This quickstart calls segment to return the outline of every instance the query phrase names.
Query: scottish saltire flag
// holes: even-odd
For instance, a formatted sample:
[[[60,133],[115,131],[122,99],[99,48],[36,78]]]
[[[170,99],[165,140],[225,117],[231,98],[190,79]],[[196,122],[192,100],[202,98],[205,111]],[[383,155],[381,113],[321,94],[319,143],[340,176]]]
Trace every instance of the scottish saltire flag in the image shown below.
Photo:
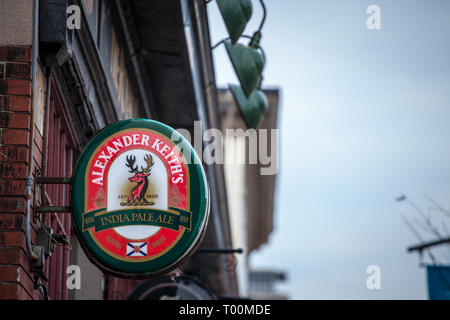
[[[450,266],[427,266],[427,270],[428,290],[430,300],[450,300]]]
[[[127,243],[127,256],[147,256],[147,243],[145,242],[130,242],[132,243]]]

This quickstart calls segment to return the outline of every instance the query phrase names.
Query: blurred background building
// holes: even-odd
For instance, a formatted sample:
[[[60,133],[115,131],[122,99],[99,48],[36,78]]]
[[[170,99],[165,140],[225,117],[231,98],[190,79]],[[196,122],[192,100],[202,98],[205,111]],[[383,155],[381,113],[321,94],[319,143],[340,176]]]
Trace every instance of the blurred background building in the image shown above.
[[[246,135],[242,135],[225,135],[225,174],[226,178],[230,220],[232,232],[233,245],[242,247],[245,254],[237,256],[237,276],[241,292],[246,297],[249,293],[249,276],[251,267],[249,263],[249,255],[269,241],[269,236],[273,230],[274,222],[274,206],[276,179],[276,175],[260,175],[262,164],[250,164],[250,140],[255,138],[248,130]],[[239,129],[246,130],[246,125],[232,96],[228,89],[219,89],[219,102],[221,125],[222,132],[226,133],[227,129],[233,129],[236,133]],[[268,107],[261,122],[259,129],[267,130],[270,142],[271,129],[277,128],[279,93],[277,89],[263,90],[268,100]]]
[[[285,272],[281,272],[272,270],[253,270],[249,272],[249,292],[248,297],[252,299],[259,300],[283,300],[288,299],[288,296],[284,294],[278,293],[275,287],[278,282],[286,281],[287,279]]]

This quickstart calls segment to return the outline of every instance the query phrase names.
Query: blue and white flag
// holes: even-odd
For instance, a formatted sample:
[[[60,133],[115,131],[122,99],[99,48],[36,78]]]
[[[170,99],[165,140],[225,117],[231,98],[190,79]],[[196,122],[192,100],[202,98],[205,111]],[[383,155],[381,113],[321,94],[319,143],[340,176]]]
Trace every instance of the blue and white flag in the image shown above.
[[[147,256],[147,243],[145,242],[134,242],[130,243],[127,243],[127,256]]]

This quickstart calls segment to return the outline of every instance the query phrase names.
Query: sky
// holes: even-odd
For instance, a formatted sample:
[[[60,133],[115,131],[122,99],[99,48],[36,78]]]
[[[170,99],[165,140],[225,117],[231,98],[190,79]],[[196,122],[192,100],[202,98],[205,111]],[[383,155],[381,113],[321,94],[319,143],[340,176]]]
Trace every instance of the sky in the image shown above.
[[[430,204],[423,194],[427,193],[445,207],[450,208],[450,5],[450,1],[403,0],[389,1],[339,0],[265,0],[268,12],[261,43],[267,56],[263,88],[279,88],[281,92],[279,127],[281,139],[280,169],[277,181],[275,228],[267,244],[251,255],[251,267],[285,270],[289,280],[277,287],[293,299],[427,299],[426,273],[417,254],[407,254],[406,247],[420,242],[402,220],[402,215],[412,219],[416,212],[405,202],[396,202],[395,198],[403,193],[420,206],[426,207]],[[217,84],[222,87],[238,82],[222,45],[213,51]],[[216,4],[213,0],[207,5],[213,44],[228,36]],[[370,264],[380,266],[381,290],[370,290],[366,288],[367,268]],[[381,30],[369,30],[366,25],[368,5],[380,6]],[[251,35],[256,30],[261,18],[259,1],[253,0],[253,16],[244,33]]]

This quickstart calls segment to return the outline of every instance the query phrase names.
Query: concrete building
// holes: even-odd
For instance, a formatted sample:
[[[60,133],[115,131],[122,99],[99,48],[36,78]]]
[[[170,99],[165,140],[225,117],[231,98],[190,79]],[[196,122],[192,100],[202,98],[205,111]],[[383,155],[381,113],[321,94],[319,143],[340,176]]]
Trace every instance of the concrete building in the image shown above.
[[[273,130],[278,128],[277,124],[279,105],[279,93],[277,89],[263,90],[268,100],[268,107],[257,130],[248,130],[230,91],[226,89],[219,89],[219,100],[222,132],[232,129],[234,134],[225,136],[225,171],[233,245],[244,249],[244,254],[237,256],[236,272],[239,285],[240,294],[247,297],[249,293],[249,281],[248,275],[250,271],[249,260],[250,254],[268,242],[273,228],[275,200],[276,175],[262,175],[260,170],[263,166],[260,162],[252,164],[250,152],[258,153],[260,148],[252,149],[250,145],[259,145],[260,131],[265,129],[269,138],[265,141],[270,141]],[[268,144],[268,154],[279,154],[279,150],[272,150]]]

